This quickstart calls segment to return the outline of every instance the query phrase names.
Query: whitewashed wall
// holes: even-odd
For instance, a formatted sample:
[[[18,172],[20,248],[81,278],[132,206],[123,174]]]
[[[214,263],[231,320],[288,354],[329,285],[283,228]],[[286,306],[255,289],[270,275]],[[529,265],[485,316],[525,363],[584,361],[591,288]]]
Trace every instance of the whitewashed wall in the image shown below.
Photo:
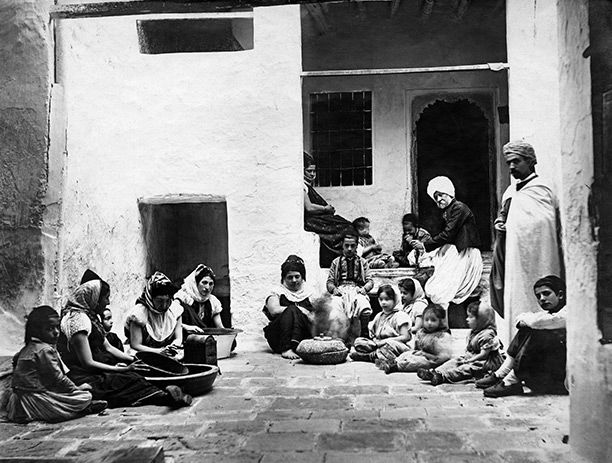
[[[139,53],[135,17],[72,20],[60,20],[58,34],[59,65],[58,80],[65,87],[67,120],[67,149],[60,259],[60,291],[65,293],[76,285],[84,268],[91,267],[112,284],[111,306],[117,315],[118,332],[123,316],[143,289],[145,266],[145,251],[137,203],[139,197],[169,194],[207,194],[225,196],[228,209],[229,244],[232,309],[236,326],[258,329],[262,322],[260,309],[271,284],[279,282],[279,265],[289,253],[301,254],[313,265],[316,254],[312,239],[303,230],[301,72],[299,7],[256,8],[254,15],[255,49],[241,52],[144,55]]]

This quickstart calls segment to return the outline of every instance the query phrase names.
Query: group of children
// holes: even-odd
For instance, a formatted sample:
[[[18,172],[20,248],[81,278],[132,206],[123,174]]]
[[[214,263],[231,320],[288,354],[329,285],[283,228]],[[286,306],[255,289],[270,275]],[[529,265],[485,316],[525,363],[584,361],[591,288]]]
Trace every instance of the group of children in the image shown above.
[[[534,292],[541,310],[522,314],[517,321],[518,332],[505,353],[497,334],[494,309],[477,301],[468,305],[466,322],[470,330],[467,337],[465,350],[461,355],[453,357],[450,332],[445,311],[440,305],[426,302],[418,281],[411,278],[399,281],[399,294],[393,286],[387,284],[379,286],[377,294],[381,310],[369,325],[368,333],[356,339],[350,356],[353,361],[372,362],[387,374],[395,372],[416,372],[419,378],[434,385],[458,382],[476,378],[476,387],[483,389],[486,397],[499,397],[523,393],[523,381],[535,392],[566,394],[565,380],[565,283],[557,276],[548,276],[537,281],[534,286]]]
[[[414,214],[410,213],[404,215],[402,219],[402,227],[403,231],[400,249],[393,252],[392,254],[384,253],[381,246],[370,233],[370,222],[368,218],[364,217],[360,217],[351,222],[358,235],[358,243],[357,254],[366,260],[370,268],[374,269],[385,268],[410,267],[424,264],[422,260],[424,256],[420,255],[418,250],[411,244],[415,241],[424,241],[430,238],[430,232],[418,226],[418,217]]]

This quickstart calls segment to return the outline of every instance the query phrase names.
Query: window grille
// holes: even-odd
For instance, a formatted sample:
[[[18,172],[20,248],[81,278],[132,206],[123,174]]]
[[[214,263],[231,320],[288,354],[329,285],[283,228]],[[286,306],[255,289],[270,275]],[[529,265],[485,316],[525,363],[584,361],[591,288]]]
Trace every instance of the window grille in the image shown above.
[[[368,185],[372,184],[372,101],[371,92],[367,91],[356,91],[358,92],[310,93],[310,129],[312,153],[316,159],[317,171],[316,186],[335,186]]]

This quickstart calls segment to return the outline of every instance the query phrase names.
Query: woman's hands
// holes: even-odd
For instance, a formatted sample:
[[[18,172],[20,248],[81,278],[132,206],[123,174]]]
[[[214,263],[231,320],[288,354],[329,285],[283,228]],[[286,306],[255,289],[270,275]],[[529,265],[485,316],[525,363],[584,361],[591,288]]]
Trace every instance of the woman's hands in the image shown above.
[[[92,390],[92,386],[88,383],[84,383],[76,387],[79,388],[77,389],[84,391],[88,391]]]

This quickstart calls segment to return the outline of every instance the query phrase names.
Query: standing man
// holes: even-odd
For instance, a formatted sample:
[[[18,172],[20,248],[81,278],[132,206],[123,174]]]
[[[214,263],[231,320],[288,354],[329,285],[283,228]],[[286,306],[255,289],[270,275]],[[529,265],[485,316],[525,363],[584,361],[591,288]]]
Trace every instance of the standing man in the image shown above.
[[[513,335],[516,329],[512,324],[518,314],[533,311],[532,296],[532,283],[545,275],[563,275],[563,261],[560,243],[560,223],[557,199],[550,186],[535,173],[535,166],[537,161],[534,149],[530,144],[523,141],[514,141],[503,146],[503,153],[511,174],[517,181],[509,186],[502,197],[502,205],[500,213],[494,224],[497,236],[491,279],[491,303],[498,313],[511,321]]]

